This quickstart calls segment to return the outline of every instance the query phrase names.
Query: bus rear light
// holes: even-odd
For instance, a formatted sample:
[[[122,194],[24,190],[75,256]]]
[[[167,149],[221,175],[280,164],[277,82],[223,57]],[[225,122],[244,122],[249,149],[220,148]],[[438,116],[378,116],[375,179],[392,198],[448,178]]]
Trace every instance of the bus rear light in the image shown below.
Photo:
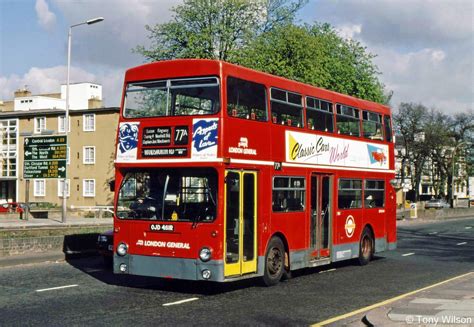
[[[201,275],[202,273],[202,278],[206,280],[210,279],[212,274],[210,270],[206,269],[204,269],[203,271],[202,269]]]
[[[128,251],[128,247],[127,244],[123,243],[120,243],[117,247],[117,254],[120,256],[124,256],[126,255]]]
[[[120,231],[120,227],[115,227],[114,232],[117,233]]]
[[[199,254],[199,258],[200,256],[201,261],[206,262],[210,260],[211,259],[211,255],[212,251],[208,248],[207,247],[203,247],[200,251]]]

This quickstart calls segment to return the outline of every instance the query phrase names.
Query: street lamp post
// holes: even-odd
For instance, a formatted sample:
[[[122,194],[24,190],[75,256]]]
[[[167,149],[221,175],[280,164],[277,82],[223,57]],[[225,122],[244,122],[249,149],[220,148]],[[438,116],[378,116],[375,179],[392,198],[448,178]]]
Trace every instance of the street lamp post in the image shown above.
[[[66,107],[64,124],[66,139],[66,156],[68,155],[69,141],[68,135],[69,131],[69,97],[70,77],[71,55],[71,48],[72,28],[82,25],[89,25],[97,23],[102,21],[105,19],[102,17],[97,17],[86,21],[69,26],[68,39],[68,45],[67,68],[67,74],[66,97]],[[67,189],[70,187],[67,184],[67,178],[68,174],[67,161],[66,166],[65,175],[63,181],[63,190],[62,213],[62,223],[66,223],[67,207]],[[71,160],[70,155],[70,150],[69,153],[69,160]]]

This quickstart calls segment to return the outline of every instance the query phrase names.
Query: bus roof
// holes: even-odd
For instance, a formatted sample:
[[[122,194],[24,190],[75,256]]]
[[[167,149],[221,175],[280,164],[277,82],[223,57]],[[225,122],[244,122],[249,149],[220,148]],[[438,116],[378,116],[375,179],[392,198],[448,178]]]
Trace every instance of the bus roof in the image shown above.
[[[154,62],[134,67],[127,70],[125,76],[125,82],[152,80],[163,78],[178,77],[185,77],[214,75],[219,76],[226,75],[230,75],[244,79],[248,79],[270,86],[280,88],[329,101],[355,107],[359,109],[369,109],[372,111],[384,114],[390,114],[390,108],[385,105],[332,91],[319,87],[258,71],[252,69],[218,60],[202,59],[177,59],[173,60]]]

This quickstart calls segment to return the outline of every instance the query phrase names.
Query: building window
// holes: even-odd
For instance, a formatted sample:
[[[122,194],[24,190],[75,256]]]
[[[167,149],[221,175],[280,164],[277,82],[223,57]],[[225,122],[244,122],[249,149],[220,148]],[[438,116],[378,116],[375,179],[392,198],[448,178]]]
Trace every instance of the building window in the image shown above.
[[[384,185],[384,181],[380,180],[365,180],[364,198],[365,196],[364,205],[365,208],[380,208],[384,207],[385,191]]]
[[[34,133],[38,134],[45,130],[46,130],[46,117],[35,117],[34,120]]]
[[[95,146],[87,146],[83,147],[83,163],[86,164],[95,164]]]
[[[19,134],[17,126],[18,126],[18,119],[7,119],[5,120],[0,120],[0,154],[1,158],[0,173],[0,177],[17,177],[17,146],[18,134]]]
[[[64,184],[64,179],[59,179],[58,182],[58,197],[61,197],[62,199],[64,190],[63,188]],[[66,181],[66,196],[69,197],[70,195],[70,181],[68,178]]]
[[[362,180],[344,179],[339,180],[338,197],[338,209],[345,209],[362,208]]]
[[[272,206],[274,212],[286,212],[303,211],[305,207],[305,195],[306,191],[305,184],[305,177],[275,177],[273,181]]]
[[[84,179],[83,182],[83,196],[86,197],[94,197],[95,195],[95,179]]]
[[[291,126],[296,127],[303,127],[303,117],[302,96],[299,94],[283,90],[272,88],[270,93],[271,97],[271,108],[272,122],[276,124]]]
[[[46,195],[45,180],[46,179],[35,179],[34,182],[34,196],[43,197]]]
[[[251,82],[231,77],[227,78],[227,109],[229,116],[260,121],[267,121],[266,90],[264,85]]]
[[[83,131],[95,131],[95,114],[84,114],[83,117]]]
[[[59,116],[58,119],[58,132],[60,133],[64,133],[66,132],[65,127],[65,116]],[[70,118],[69,121],[68,132],[70,132]]]

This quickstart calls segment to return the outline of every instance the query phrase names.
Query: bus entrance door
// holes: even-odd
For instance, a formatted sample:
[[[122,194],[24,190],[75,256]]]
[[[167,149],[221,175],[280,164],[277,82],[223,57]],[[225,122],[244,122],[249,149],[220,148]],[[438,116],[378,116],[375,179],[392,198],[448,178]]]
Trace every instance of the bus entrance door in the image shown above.
[[[256,251],[257,235],[256,231],[257,223],[257,173],[248,171],[238,171],[226,170],[225,187],[225,223],[224,227],[225,231],[224,239],[225,249],[225,253],[224,276],[235,276],[249,273],[253,273],[257,271],[257,255]]]
[[[332,176],[321,174],[313,174],[311,177],[311,205],[310,209],[311,214],[310,221],[310,261],[326,258],[330,257],[330,241],[332,228],[331,227],[332,214],[331,210],[332,198],[333,198],[331,185],[332,183]]]

